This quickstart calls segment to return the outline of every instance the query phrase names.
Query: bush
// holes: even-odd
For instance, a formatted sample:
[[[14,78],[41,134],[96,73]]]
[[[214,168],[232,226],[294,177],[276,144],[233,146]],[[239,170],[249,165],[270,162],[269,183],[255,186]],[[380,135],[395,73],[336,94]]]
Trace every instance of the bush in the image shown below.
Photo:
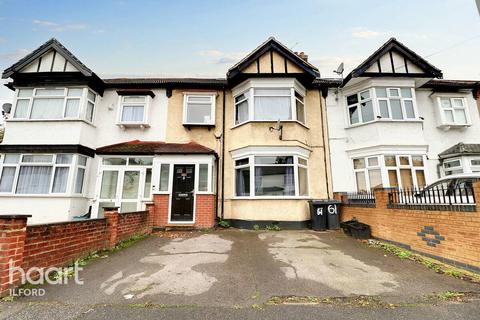
[[[220,220],[218,224],[220,227],[225,228],[229,228],[231,227],[229,222],[225,220]]]

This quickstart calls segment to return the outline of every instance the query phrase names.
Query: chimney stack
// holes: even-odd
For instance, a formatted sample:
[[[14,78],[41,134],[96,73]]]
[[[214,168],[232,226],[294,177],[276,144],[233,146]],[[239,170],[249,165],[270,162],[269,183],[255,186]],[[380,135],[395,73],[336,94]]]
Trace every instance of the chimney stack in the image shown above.
[[[296,55],[300,57],[300,58],[306,62],[308,62],[308,55],[307,55],[303,52],[295,52]]]

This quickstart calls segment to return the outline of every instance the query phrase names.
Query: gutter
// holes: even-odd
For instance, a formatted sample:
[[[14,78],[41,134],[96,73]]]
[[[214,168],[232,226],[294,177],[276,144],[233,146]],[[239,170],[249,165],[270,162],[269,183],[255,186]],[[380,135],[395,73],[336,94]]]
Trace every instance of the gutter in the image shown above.
[[[224,195],[225,195],[224,191],[225,181],[224,177],[225,167],[225,161],[224,157],[225,151],[225,125],[226,119],[225,114],[226,106],[225,87],[223,90],[223,101],[222,122],[222,137],[221,158],[221,163],[222,177],[221,184],[222,182],[221,193],[221,218],[223,221],[224,217]],[[218,180],[218,175],[217,178]]]

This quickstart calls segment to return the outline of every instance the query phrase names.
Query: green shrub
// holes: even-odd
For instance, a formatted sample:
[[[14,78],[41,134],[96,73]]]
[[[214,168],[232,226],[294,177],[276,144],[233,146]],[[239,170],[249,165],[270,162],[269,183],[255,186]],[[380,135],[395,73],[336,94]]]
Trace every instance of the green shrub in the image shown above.
[[[225,220],[220,220],[222,221],[219,221],[218,225],[223,228],[230,228],[231,226],[229,222]]]

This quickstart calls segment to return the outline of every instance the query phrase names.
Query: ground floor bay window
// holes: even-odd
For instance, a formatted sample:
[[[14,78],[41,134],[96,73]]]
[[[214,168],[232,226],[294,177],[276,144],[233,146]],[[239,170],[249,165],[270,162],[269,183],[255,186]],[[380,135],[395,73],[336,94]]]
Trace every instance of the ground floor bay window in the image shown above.
[[[235,160],[235,197],[254,197],[258,198],[273,197],[305,197],[309,195],[308,188],[308,172],[307,174],[308,163],[306,158],[296,155],[251,155],[246,157],[242,157]]]
[[[376,155],[352,158],[353,163],[356,187],[357,191],[368,191],[377,188],[387,187],[410,188],[420,188],[426,185],[425,173],[426,169],[425,163],[426,159],[426,155],[410,155],[385,154],[381,155]]]

